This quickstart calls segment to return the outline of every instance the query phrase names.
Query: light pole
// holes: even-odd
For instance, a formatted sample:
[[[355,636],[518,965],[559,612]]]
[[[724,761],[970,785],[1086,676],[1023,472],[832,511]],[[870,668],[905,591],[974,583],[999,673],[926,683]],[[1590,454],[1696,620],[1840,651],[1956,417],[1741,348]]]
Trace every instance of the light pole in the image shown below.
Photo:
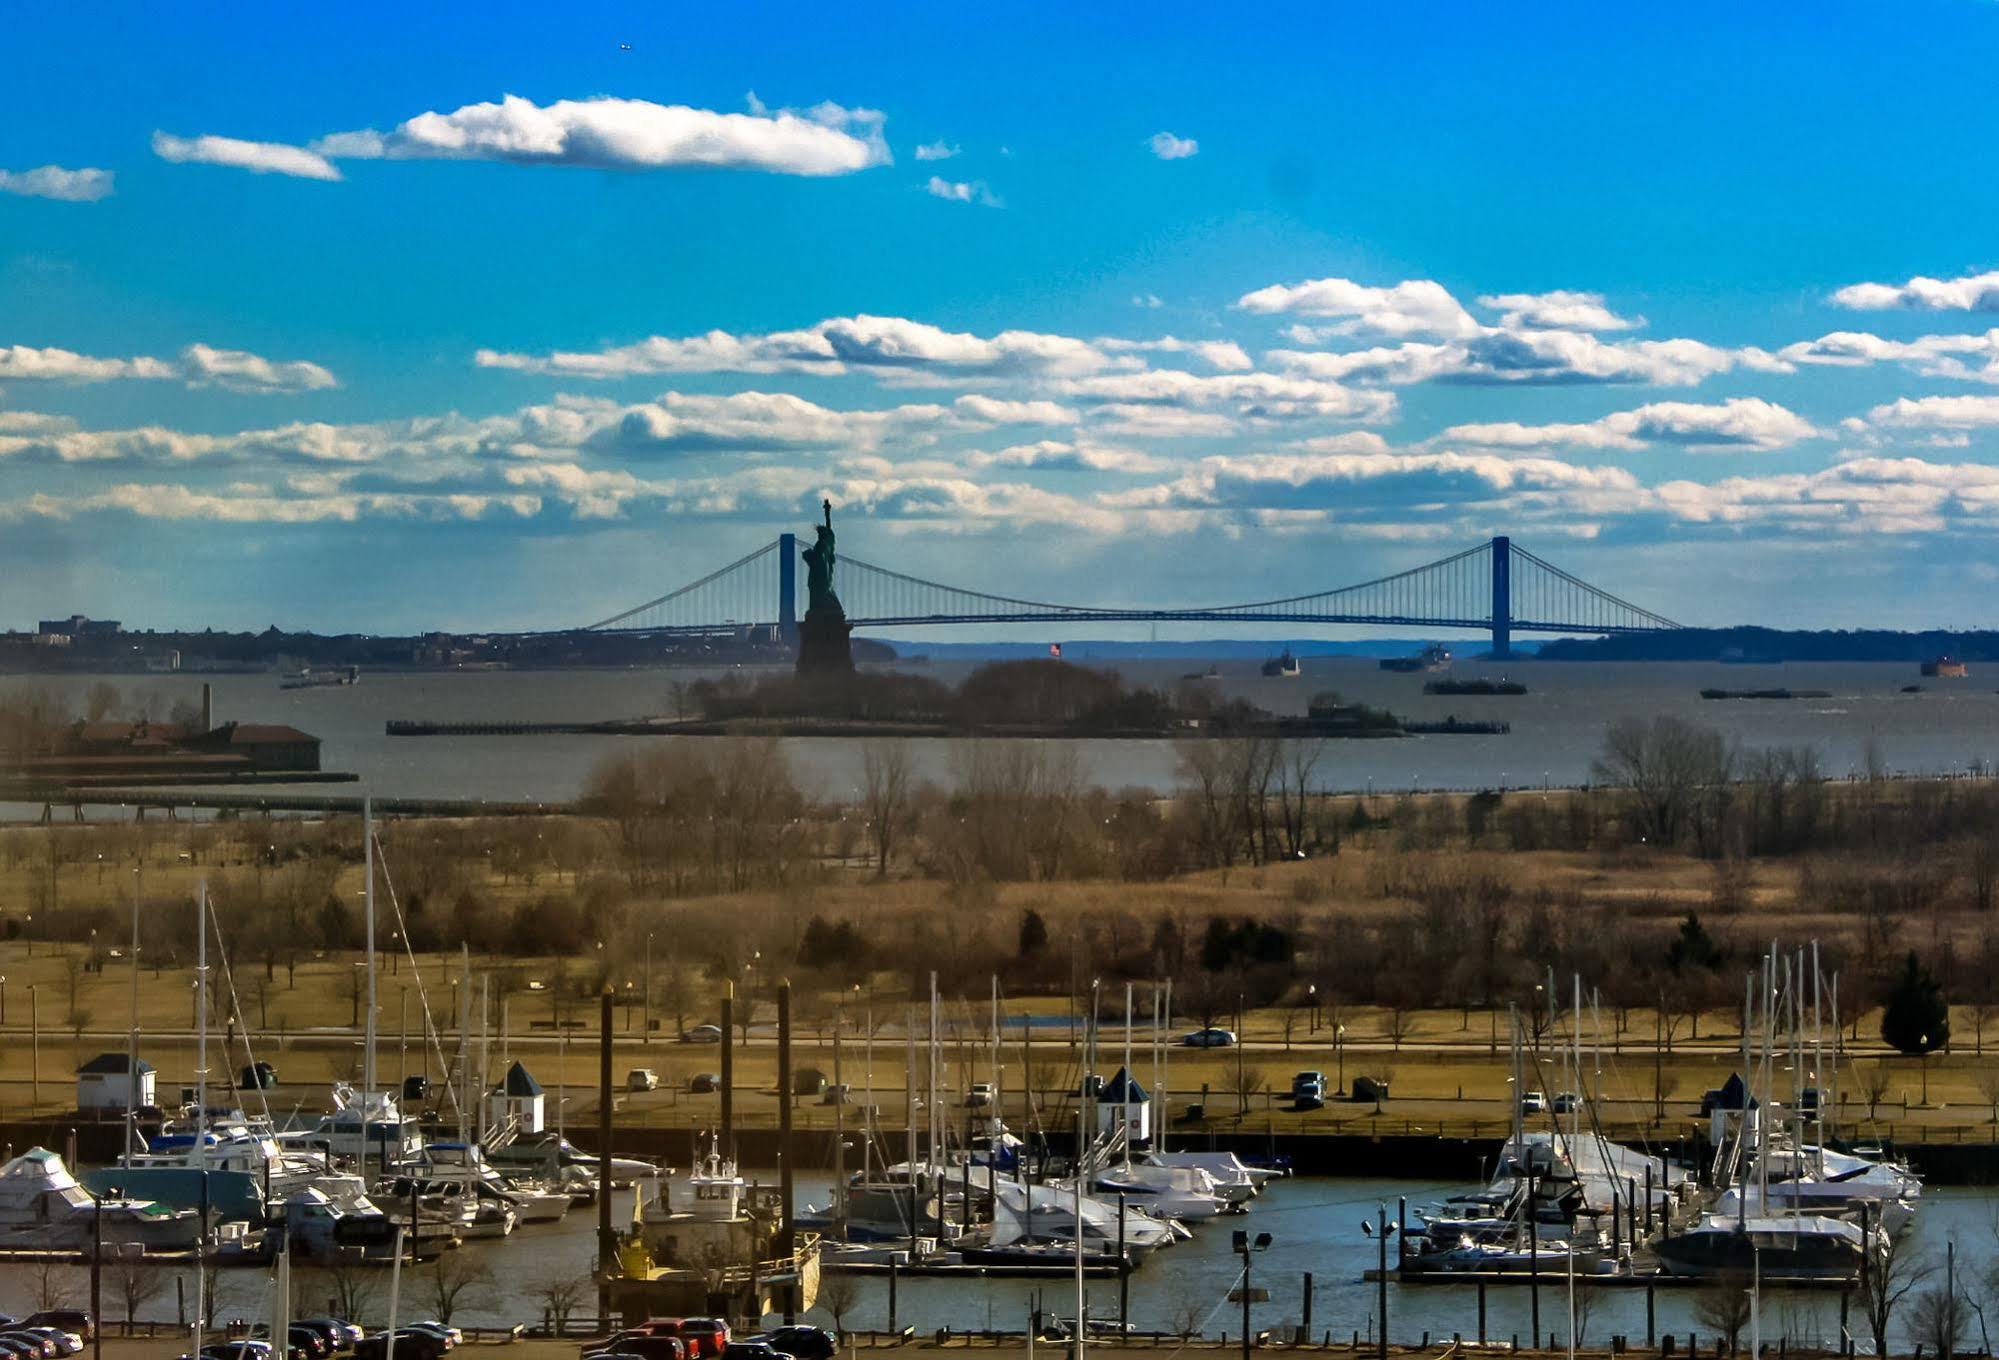
[[[643,1025],[642,1046],[649,1047],[652,1027],[651,1006],[652,962],[653,931],[648,931],[645,938],[645,961],[643,983]]]
[[[1246,1231],[1236,1230],[1233,1234],[1233,1247],[1242,1258],[1243,1270],[1240,1292],[1242,1308],[1242,1360],[1251,1360],[1252,1337],[1251,1326],[1251,1306],[1253,1297],[1251,1285],[1252,1253],[1266,1251],[1272,1243],[1272,1235],[1266,1232],[1257,1234],[1253,1240]]]
[[[1363,1219],[1362,1225],[1364,1234],[1376,1237],[1378,1245],[1378,1267],[1377,1271],[1379,1327],[1377,1338],[1377,1356],[1382,1360],[1387,1358],[1388,1313],[1387,1268],[1389,1238],[1397,1229],[1387,1221],[1385,1202],[1379,1206],[1377,1224],[1369,1224]]]
[[[1345,1025],[1341,1023],[1335,1027],[1336,1065],[1337,1069],[1337,1088],[1343,1097],[1346,1093],[1346,1085],[1344,1079],[1344,1063],[1343,1040]]]

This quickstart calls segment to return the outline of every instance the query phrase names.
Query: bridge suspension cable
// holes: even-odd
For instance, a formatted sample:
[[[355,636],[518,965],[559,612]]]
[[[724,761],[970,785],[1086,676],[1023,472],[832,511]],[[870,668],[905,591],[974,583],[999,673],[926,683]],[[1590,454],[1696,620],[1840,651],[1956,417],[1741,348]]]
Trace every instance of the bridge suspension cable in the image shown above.
[[[1279,622],[1313,624],[1362,624],[1492,630],[1496,653],[1504,655],[1510,630],[1564,633],[1647,632],[1679,628],[1680,624],[1583,580],[1503,538],[1495,538],[1429,563],[1356,584],[1249,602],[1187,607],[1070,604],[1006,595],[928,580],[852,557],[841,558],[837,585],[849,623],[859,627],[898,627],[991,622]],[[593,630],[712,632],[776,623],[788,628],[795,618],[794,542],[787,536],[675,590],[587,626]]]

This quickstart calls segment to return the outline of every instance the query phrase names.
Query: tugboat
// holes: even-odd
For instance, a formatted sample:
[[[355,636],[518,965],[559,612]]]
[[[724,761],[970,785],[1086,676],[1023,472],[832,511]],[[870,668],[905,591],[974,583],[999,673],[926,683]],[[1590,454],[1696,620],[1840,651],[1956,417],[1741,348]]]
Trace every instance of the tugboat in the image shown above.
[[[1960,659],[1949,656],[1942,656],[1926,660],[1920,664],[1920,675],[1929,678],[1963,678],[1969,675],[1967,664]]]
[[[747,1188],[735,1165],[720,1154],[719,1140],[711,1140],[710,1149],[679,1189],[661,1171],[651,1180],[637,1182],[631,1227],[622,1237],[605,1281],[612,1309],[629,1319],[669,1316],[716,1316],[750,1323],[772,1312],[802,1313],[814,1307],[819,1285],[819,1234],[797,1230],[792,1254],[782,1257],[783,1209],[774,1190]]]
[[[1287,647],[1280,656],[1268,659],[1262,664],[1262,675],[1267,678],[1296,678],[1302,674],[1302,667],[1299,661]]]

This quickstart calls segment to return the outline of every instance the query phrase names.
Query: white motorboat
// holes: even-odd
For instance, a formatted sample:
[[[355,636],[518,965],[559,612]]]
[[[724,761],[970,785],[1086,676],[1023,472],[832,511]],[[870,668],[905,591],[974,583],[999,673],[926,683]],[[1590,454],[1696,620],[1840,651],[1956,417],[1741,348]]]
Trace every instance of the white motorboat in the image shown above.
[[[188,1250],[196,1246],[201,1236],[199,1217],[194,1211],[176,1209],[155,1201],[108,1196],[100,1200],[78,1183],[59,1154],[38,1146],[0,1166],[0,1248],[11,1250],[88,1251],[101,1240],[107,1252]]]
[[[1077,1197],[1073,1190],[1062,1190],[1050,1185],[1024,1186],[1016,1182],[1000,1181],[994,1188],[993,1246],[1006,1246],[1021,1240],[1076,1239],[1079,1231]],[[1084,1194],[1080,1204],[1080,1232],[1086,1252],[1116,1252],[1120,1242],[1118,1208]],[[1128,1254],[1146,1253],[1181,1240],[1170,1224],[1128,1208],[1123,1217],[1122,1242]]]

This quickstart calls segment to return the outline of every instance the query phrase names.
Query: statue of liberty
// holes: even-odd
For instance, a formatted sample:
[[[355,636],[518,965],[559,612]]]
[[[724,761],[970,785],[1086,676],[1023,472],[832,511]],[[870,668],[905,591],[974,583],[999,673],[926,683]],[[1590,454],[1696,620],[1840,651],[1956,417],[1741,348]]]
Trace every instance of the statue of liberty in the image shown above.
[[[830,499],[822,502],[825,523],[815,526],[816,540],[813,545],[802,550],[801,556],[808,566],[808,612],[827,610],[837,613],[844,613],[833,588],[833,575],[836,558],[834,531],[831,524]]]
[[[816,527],[816,542],[800,552],[807,567],[808,607],[800,626],[797,669],[800,674],[850,674],[854,671],[849,637],[850,627],[833,586],[836,557],[835,535],[831,522],[830,499],[821,503],[825,521]]]

